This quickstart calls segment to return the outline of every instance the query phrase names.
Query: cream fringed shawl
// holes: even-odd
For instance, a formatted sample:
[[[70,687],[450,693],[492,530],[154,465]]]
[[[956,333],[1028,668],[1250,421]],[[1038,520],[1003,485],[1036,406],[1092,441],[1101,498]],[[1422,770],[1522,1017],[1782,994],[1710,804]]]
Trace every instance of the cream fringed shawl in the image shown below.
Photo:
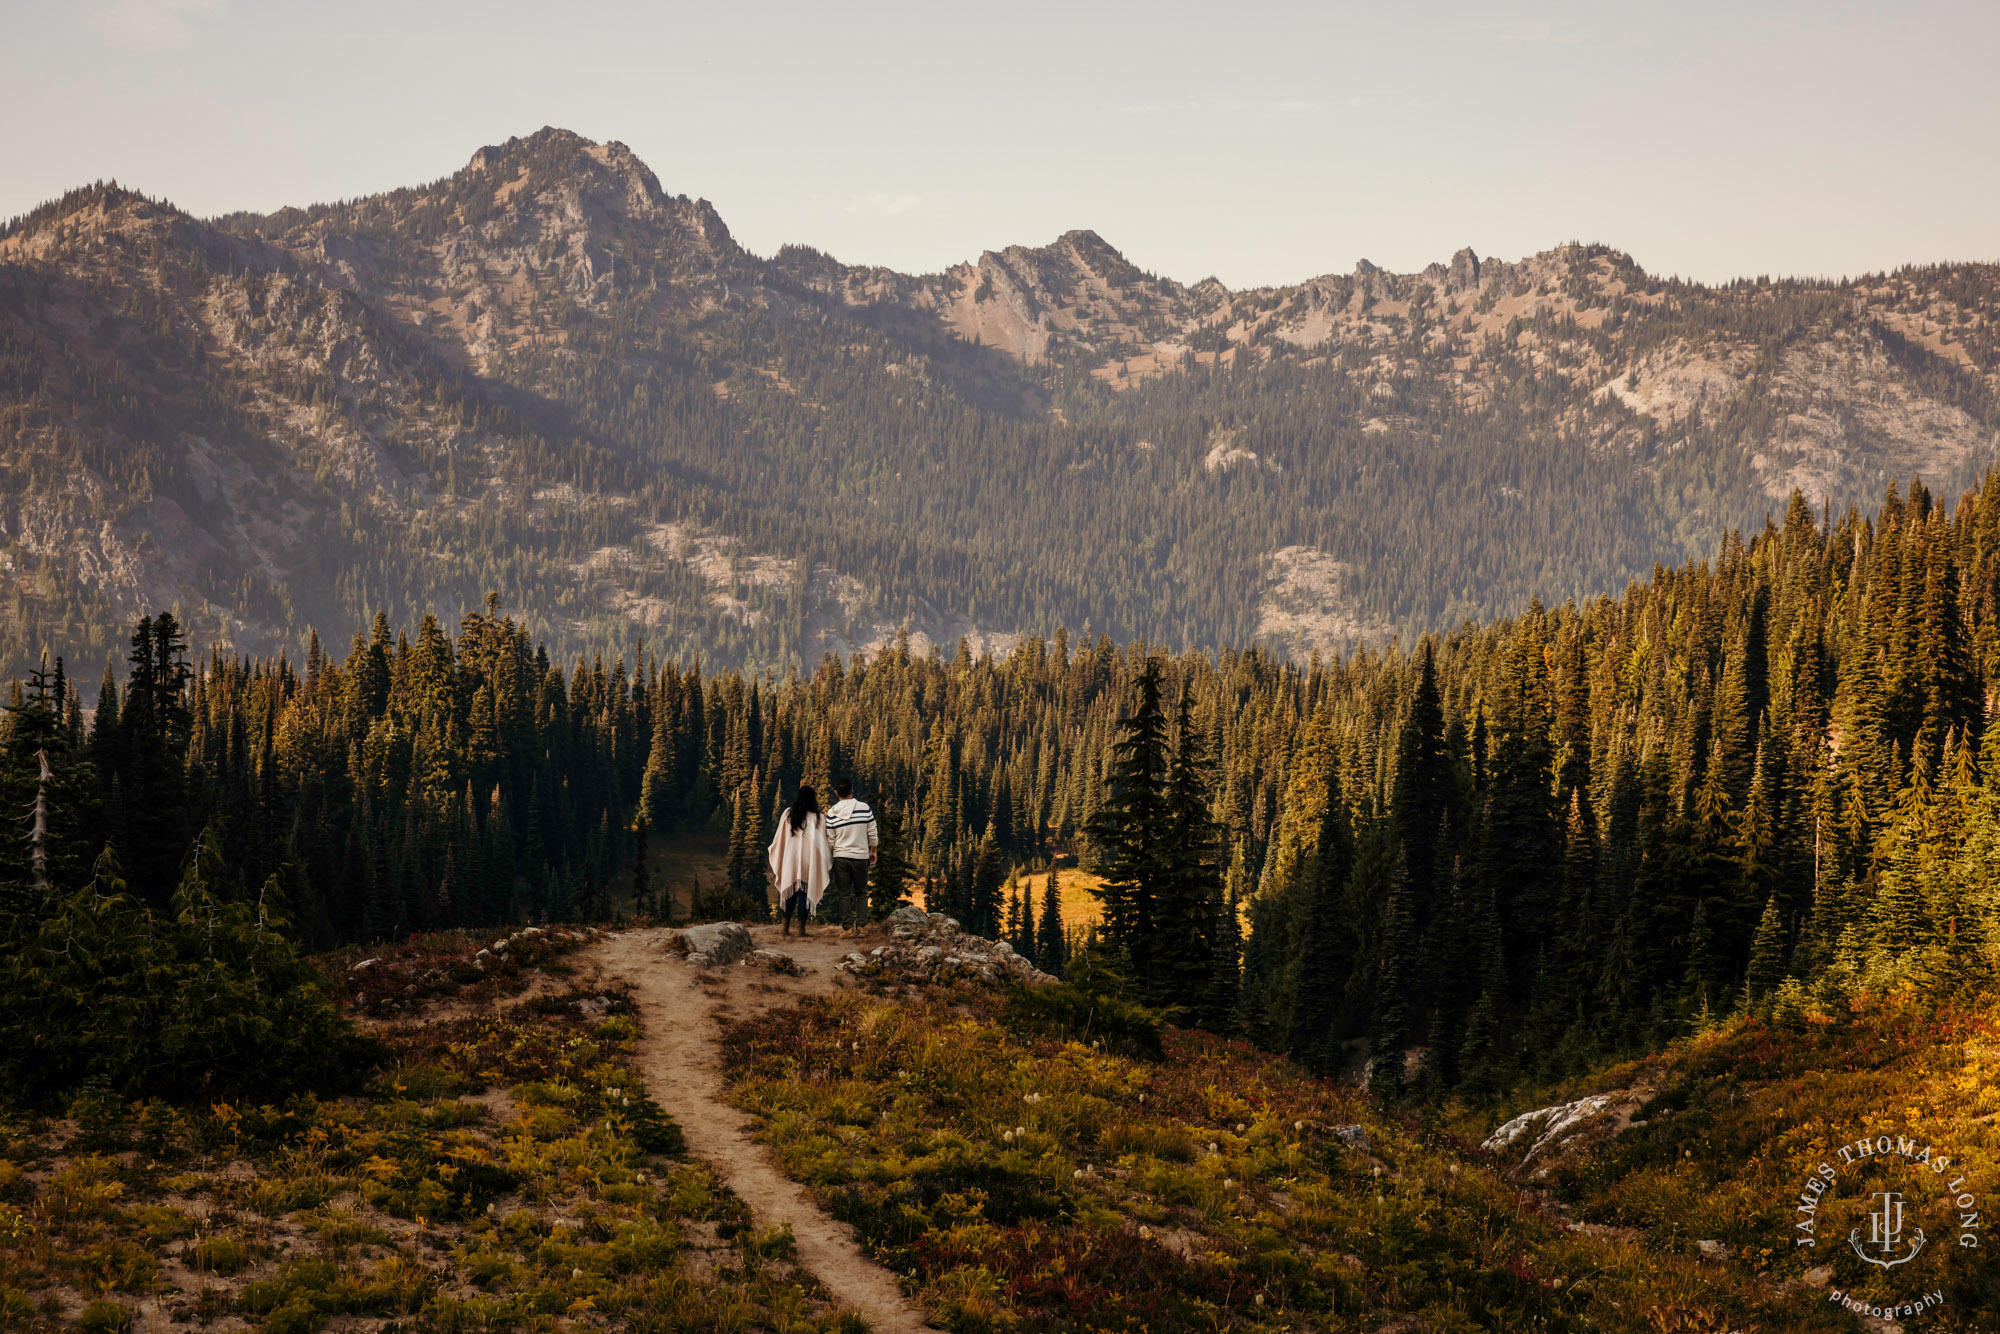
[[[809,815],[801,828],[794,832],[788,814],[781,817],[768,851],[768,863],[778,890],[780,905],[800,884],[806,888],[809,909],[815,913],[829,881],[830,847],[823,819],[818,813]]]

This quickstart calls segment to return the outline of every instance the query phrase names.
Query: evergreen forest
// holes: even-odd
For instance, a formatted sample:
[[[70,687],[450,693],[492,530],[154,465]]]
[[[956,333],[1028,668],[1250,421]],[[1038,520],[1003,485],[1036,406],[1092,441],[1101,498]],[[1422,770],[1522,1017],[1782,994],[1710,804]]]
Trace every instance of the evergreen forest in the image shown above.
[[[648,907],[644,847],[699,831],[728,834],[731,870],[707,907],[718,914],[758,911],[764,843],[796,785],[850,775],[883,817],[879,909],[906,892],[990,935],[1005,932],[1076,981],[1293,1055],[1319,1071],[1371,1069],[1376,1087],[1477,1097],[1657,1042],[1739,1008],[1810,1009],[1865,992],[1977,987],[2000,951],[2000,474],[1954,500],[1892,486],[1876,515],[1819,516],[1797,495],[1781,520],[1611,596],[1544,607],[1380,650],[1302,664],[1257,649],[1174,653],[1105,636],[1026,638],[1005,657],[885,650],[782,675],[709,670],[690,656],[552,657],[494,597],[448,630],[434,614],[401,626],[378,614],[341,651],[312,638],[301,662],[194,645],[171,613],[141,618],[89,709],[72,666],[51,656],[11,688],[0,738],[2,1022],[30,1032],[85,936],[214,961],[221,921],[251,978],[281,978],[298,951],[437,928],[577,920]],[[1063,931],[1054,882],[1074,863],[1100,878],[1101,928]],[[1046,875],[1042,909],[1009,879],[1017,869]]]

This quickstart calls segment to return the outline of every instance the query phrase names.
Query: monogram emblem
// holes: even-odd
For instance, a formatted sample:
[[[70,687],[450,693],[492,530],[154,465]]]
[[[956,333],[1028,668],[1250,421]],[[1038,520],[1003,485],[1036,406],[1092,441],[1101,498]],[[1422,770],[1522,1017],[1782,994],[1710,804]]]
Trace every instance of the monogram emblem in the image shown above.
[[[1850,1232],[1850,1245],[1856,1255],[1868,1264],[1888,1268],[1903,1264],[1914,1258],[1923,1248],[1926,1238],[1921,1227],[1912,1228],[1913,1236],[1906,1253],[1899,1255],[1895,1253],[1902,1240],[1904,1229],[1904,1198],[1900,1192],[1882,1191],[1873,1195],[1877,1207],[1867,1215],[1869,1236],[1865,1244],[1861,1239],[1862,1228],[1858,1226]],[[1869,1254],[1871,1248],[1879,1254]]]

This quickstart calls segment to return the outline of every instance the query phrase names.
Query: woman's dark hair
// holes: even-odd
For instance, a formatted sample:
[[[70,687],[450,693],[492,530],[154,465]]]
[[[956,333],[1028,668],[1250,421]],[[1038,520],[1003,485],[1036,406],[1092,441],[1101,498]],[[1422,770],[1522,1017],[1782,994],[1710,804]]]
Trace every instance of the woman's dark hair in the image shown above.
[[[810,785],[801,785],[787,813],[787,818],[791,829],[795,832],[802,830],[808,817],[820,813],[814,788]]]

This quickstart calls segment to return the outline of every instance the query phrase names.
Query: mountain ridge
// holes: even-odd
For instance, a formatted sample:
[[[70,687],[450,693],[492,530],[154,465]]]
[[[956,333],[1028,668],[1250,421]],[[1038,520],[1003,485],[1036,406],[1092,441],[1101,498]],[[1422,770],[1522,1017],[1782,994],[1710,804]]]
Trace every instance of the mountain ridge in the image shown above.
[[[0,654],[17,663],[42,643],[101,659],[119,621],[173,604],[225,641],[263,652],[363,613],[474,606],[496,589],[560,649],[611,648],[642,634],[675,654],[782,667],[913,637],[992,649],[1063,623],[1165,642],[1334,652],[1522,605],[1612,591],[1653,565],[1702,557],[1726,527],[1754,525],[1798,490],[1820,507],[1870,503],[1893,478],[1919,473],[1948,495],[2000,457],[2000,267],[1944,265],[1831,284],[1748,280],[1716,288],[1658,279],[1609,246],[1572,244],[1509,262],[1463,250],[1412,275],[1375,267],[1245,291],[1147,274],[1088,228],[913,276],[788,245],[766,259],[745,250],[707,200],[670,192],[629,148],[551,128],[480,149],[449,177],[360,199],[205,220],[115,186],[87,187],[0,227],[0,560],[16,616]]]

